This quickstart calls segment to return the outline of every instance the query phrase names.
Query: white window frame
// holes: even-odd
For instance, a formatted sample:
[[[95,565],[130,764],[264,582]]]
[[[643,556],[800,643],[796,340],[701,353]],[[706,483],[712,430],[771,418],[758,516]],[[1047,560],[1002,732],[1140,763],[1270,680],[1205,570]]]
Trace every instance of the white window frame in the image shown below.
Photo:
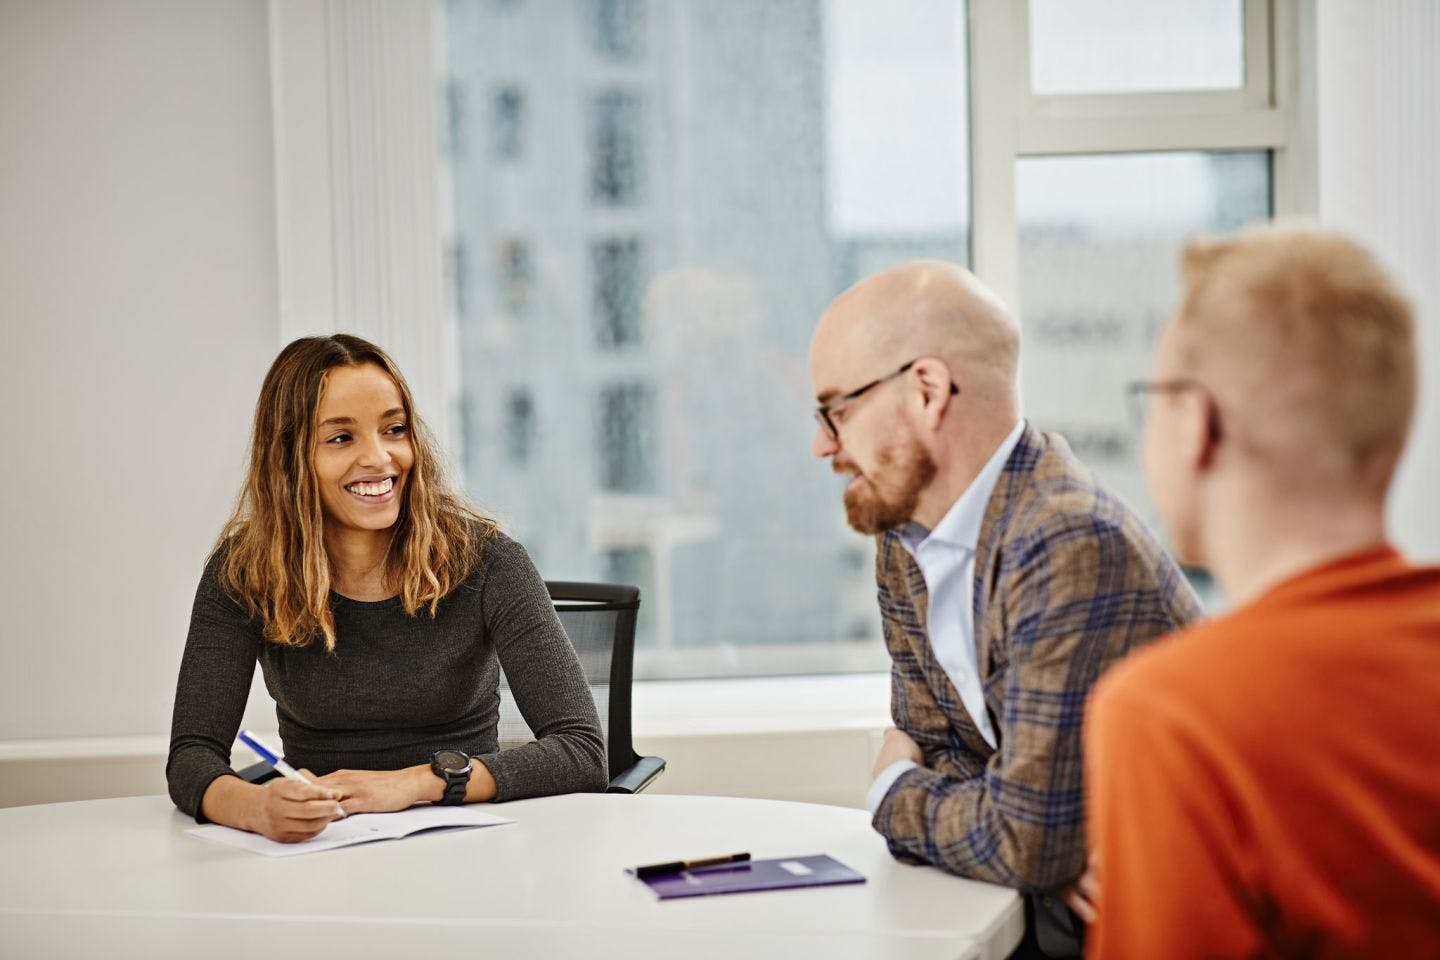
[[[269,0],[280,299],[279,345],[297,336],[345,329],[373,337],[395,353],[437,435],[452,452],[458,448],[458,335],[442,293],[445,216],[441,209],[436,117],[438,25],[434,0]],[[1272,150],[1276,216],[1316,212],[1313,0],[1244,0],[1246,86],[1234,91],[1038,96],[1030,91],[1028,0],[969,0],[972,268],[1005,300],[1020,310],[1015,162],[1026,156],[1179,150]],[[748,709],[731,679],[714,681],[741,715]],[[874,705],[846,703],[841,691],[836,706],[869,716]]]
[[[1021,310],[1015,168],[1021,157],[1189,150],[1270,150],[1273,156],[1274,211],[1277,217],[1313,215],[1317,209],[1315,161],[1314,83],[1301,82],[1306,70],[1314,81],[1314,12],[1311,0],[1243,0],[1245,86],[1236,90],[1217,91],[1036,95],[1031,88],[1028,0],[970,0],[972,205],[973,215],[972,259],[975,272],[1017,311]]]

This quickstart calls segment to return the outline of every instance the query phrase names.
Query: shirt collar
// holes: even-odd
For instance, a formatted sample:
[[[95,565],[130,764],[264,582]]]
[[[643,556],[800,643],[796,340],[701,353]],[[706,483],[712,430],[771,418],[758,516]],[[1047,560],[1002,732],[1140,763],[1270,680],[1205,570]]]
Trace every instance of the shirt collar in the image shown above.
[[[974,552],[978,546],[978,540],[986,509],[1005,465],[1023,433],[1024,422],[1021,418],[999,445],[971,483],[932,530],[927,531],[920,523],[911,522],[899,531],[902,542],[912,554],[927,540],[945,544]]]

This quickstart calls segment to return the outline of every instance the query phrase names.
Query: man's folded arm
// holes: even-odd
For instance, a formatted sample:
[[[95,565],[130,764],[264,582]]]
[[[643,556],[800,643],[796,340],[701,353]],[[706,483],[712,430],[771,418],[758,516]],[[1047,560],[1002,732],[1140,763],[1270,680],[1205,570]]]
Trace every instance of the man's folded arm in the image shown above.
[[[894,764],[881,773],[867,798],[876,829],[886,838],[891,854],[907,863],[932,863],[952,873],[1016,886],[1016,871],[995,851],[985,854],[967,852],[956,846],[963,841],[955,829],[963,823],[975,822],[987,772],[970,753],[957,745],[950,719],[933,696],[904,630],[887,617],[884,626],[892,662],[892,717],[897,728],[912,738],[924,754],[924,766]],[[881,587],[882,610],[889,593]]]
[[[1149,559],[1139,555],[1124,530],[1094,516],[1057,516],[1018,558],[1001,591],[1010,631],[1006,646],[1010,660],[1005,689],[1005,716],[999,719],[1000,748],[979,773],[944,767],[943,756],[926,749],[927,764],[898,776],[876,811],[874,822],[895,852],[922,859],[958,875],[1004,884],[1026,892],[1050,891],[1075,879],[1084,870],[1083,795],[1080,735],[1085,697],[1100,673],[1132,644],[1169,628],[1158,625],[1165,603],[1149,573],[1136,570]],[[914,701],[918,690],[911,684],[908,697]],[[897,709],[897,727],[907,729]]]
[[[1061,810],[1054,823],[1047,823],[1042,812],[1051,805],[1046,796],[1020,789],[1008,781],[998,753],[983,775],[959,779],[919,765],[902,773],[883,797],[873,819],[893,854],[906,861],[931,863],[953,874],[1000,884],[1028,892],[1050,891],[1075,877],[1083,864],[1082,858],[1047,853],[1060,848],[1052,835],[1057,831],[1073,833],[1068,811]]]

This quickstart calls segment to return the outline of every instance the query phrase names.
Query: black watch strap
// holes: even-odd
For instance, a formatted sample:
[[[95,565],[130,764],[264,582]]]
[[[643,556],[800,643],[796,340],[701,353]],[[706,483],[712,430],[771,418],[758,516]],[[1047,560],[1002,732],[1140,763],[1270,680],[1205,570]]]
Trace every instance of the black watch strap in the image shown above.
[[[447,776],[443,797],[441,803],[447,805],[458,805],[463,804],[467,792],[469,775],[451,775]]]
[[[444,791],[440,803],[444,805],[459,805],[464,803],[471,774],[470,756],[460,751],[452,750],[442,750],[432,754],[431,767],[433,773],[444,781]]]

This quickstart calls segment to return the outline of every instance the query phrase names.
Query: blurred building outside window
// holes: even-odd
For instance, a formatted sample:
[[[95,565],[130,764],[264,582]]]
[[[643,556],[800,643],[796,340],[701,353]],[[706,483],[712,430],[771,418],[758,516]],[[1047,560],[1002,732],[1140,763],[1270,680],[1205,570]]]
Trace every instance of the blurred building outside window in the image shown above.
[[[1197,122],[1194,143],[1147,142],[1145,122],[1117,126],[1140,94],[1151,109],[1183,115],[1194,97],[1255,97],[1259,79],[1247,72],[1256,0],[1180,0],[1167,18],[1137,0],[1118,19],[1107,0],[1015,0],[1023,58],[971,45],[971,12],[963,0],[908,0],[901,11],[883,0],[450,0],[444,3],[441,134],[447,175],[465,479],[470,492],[528,548],[547,579],[618,579],[642,587],[637,676],[669,678],[887,670],[873,580],[873,543],[846,528],[839,480],[811,454],[808,337],[826,303],[860,277],[913,258],[934,257],[973,265],[1018,305],[1025,338],[1021,380],[1025,413],[1038,428],[1061,432],[1122,496],[1150,516],[1120,385],[1146,372],[1155,334],[1177,292],[1175,258],[1185,238],[1267,218],[1276,207],[1273,142],[1239,149]],[[972,129],[997,130],[996,83],[985,84],[971,116],[971,80],[979,74],[1011,84],[1018,133],[974,139],[992,152],[972,156]],[[1099,119],[1072,137],[1038,107],[1072,96]],[[489,122],[494,148],[485,156],[462,148]],[[487,118],[468,90],[495,90]],[[976,21],[992,30],[997,4]]]

